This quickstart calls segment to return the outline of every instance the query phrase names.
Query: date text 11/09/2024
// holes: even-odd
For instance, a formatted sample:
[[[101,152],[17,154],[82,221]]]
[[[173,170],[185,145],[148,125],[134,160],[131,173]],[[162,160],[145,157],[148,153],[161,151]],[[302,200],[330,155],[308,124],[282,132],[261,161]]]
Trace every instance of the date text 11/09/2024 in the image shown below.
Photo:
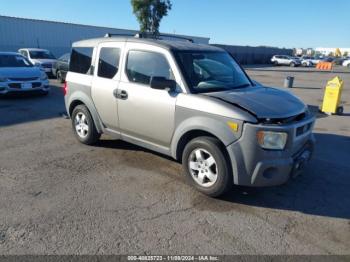
[[[219,260],[218,256],[199,255],[195,256],[176,256],[178,255],[172,256],[171,255],[165,256],[160,255],[158,256],[129,256],[127,257],[128,261],[219,261]]]

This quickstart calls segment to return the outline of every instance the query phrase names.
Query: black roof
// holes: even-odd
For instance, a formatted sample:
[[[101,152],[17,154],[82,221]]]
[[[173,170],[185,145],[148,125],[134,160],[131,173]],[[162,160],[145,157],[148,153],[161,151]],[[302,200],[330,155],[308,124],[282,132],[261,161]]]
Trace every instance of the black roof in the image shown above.
[[[73,43],[73,46],[94,46],[97,44],[105,42],[113,42],[117,41],[124,42],[128,42],[143,43],[157,46],[165,48],[172,51],[224,51],[221,48],[205,44],[193,43],[189,41],[181,40],[182,41],[176,40],[157,39],[147,38],[126,37],[124,36],[113,36],[109,37],[98,38],[85,40]]]

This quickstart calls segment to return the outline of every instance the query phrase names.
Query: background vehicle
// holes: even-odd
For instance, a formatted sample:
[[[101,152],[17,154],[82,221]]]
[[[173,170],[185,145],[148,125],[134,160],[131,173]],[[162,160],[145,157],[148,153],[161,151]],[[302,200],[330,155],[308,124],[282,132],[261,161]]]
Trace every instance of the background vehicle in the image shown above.
[[[306,67],[310,67],[316,65],[318,62],[314,60],[317,60],[310,56],[302,56],[301,58],[301,62],[302,66]]]
[[[349,67],[350,69],[350,58],[346,59],[348,60],[344,60],[342,65],[346,67]]]
[[[218,196],[231,189],[233,184],[251,186],[268,186],[282,184],[302,169],[311,157],[314,140],[312,133],[314,118],[309,112],[306,105],[291,93],[272,88],[264,87],[252,81],[244,71],[226,51],[216,47],[185,42],[135,38],[108,37],[77,42],[73,44],[70,65],[65,87],[65,101],[67,113],[71,117],[73,133],[80,142],[91,145],[98,141],[102,133],[136,144],[172,157],[182,163],[189,182],[200,191],[211,196]]]
[[[32,64],[28,59],[21,55],[17,53],[11,52],[0,52],[0,94],[4,95],[3,94],[19,92],[38,91],[44,94],[47,94],[49,90],[49,84],[47,76],[44,72],[37,67]]]
[[[337,65],[342,65],[343,63],[346,59],[345,57],[335,57],[333,61],[334,64]]]
[[[326,62],[333,62],[334,60],[334,58],[332,57],[324,57],[324,59],[323,57],[321,61]]]
[[[57,60],[53,65],[52,69],[52,73],[57,79],[59,81],[62,83],[65,81],[66,75],[68,71],[69,67],[70,53],[68,53],[63,55],[59,58]]]
[[[275,65],[287,65],[293,67],[301,65],[301,63],[299,59],[294,58],[290,56],[284,55],[276,55],[271,58],[271,62]]]
[[[23,48],[18,50],[18,52],[24,56],[29,59],[29,60],[32,64],[37,66],[41,66],[47,74],[52,75],[52,66],[55,61],[56,63],[56,59],[53,54],[49,51],[45,49],[33,48]]]

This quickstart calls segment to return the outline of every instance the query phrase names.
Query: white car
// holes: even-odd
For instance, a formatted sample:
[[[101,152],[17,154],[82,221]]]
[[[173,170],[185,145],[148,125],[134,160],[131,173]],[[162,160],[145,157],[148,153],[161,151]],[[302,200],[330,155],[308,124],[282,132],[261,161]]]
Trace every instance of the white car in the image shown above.
[[[350,58],[346,59],[348,60],[344,60],[342,65],[345,67],[349,67],[350,69]]]
[[[300,59],[297,59],[293,57],[286,55],[276,55],[271,58],[271,62],[275,65],[285,65],[293,67],[302,65]]]
[[[317,65],[321,60],[318,58],[310,56],[302,56],[301,58],[301,62],[302,66],[308,67]]]
[[[42,67],[44,71],[48,74],[52,74],[52,68],[53,64],[58,60],[55,57],[49,50],[36,48],[23,48],[18,50],[18,52],[27,58],[34,65]]]
[[[9,93],[30,92],[38,92],[43,94],[47,94],[50,88],[48,79],[46,74],[40,68],[33,65],[28,59],[21,55],[17,53],[11,52],[0,52],[0,96],[5,95]]]

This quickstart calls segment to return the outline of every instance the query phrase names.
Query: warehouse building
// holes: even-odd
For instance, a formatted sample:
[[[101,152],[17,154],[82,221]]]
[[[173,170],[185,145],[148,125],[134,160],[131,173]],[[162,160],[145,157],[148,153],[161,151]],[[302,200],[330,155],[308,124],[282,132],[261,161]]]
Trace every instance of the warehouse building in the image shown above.
[[[0,51],[16,51],[21,48],[42,48],[50,50],[57,57],[70,51],[72,43],[79,40],[104,36],[108,33],[126,35],[135,35],[138,31],[95,26],[58,22],[40,20],[12,17],[4,16],[0,16]],[[210,39],[205,37],[187,36],[182,36],[185,37],[190,38],[195,42],[208,44]]]

